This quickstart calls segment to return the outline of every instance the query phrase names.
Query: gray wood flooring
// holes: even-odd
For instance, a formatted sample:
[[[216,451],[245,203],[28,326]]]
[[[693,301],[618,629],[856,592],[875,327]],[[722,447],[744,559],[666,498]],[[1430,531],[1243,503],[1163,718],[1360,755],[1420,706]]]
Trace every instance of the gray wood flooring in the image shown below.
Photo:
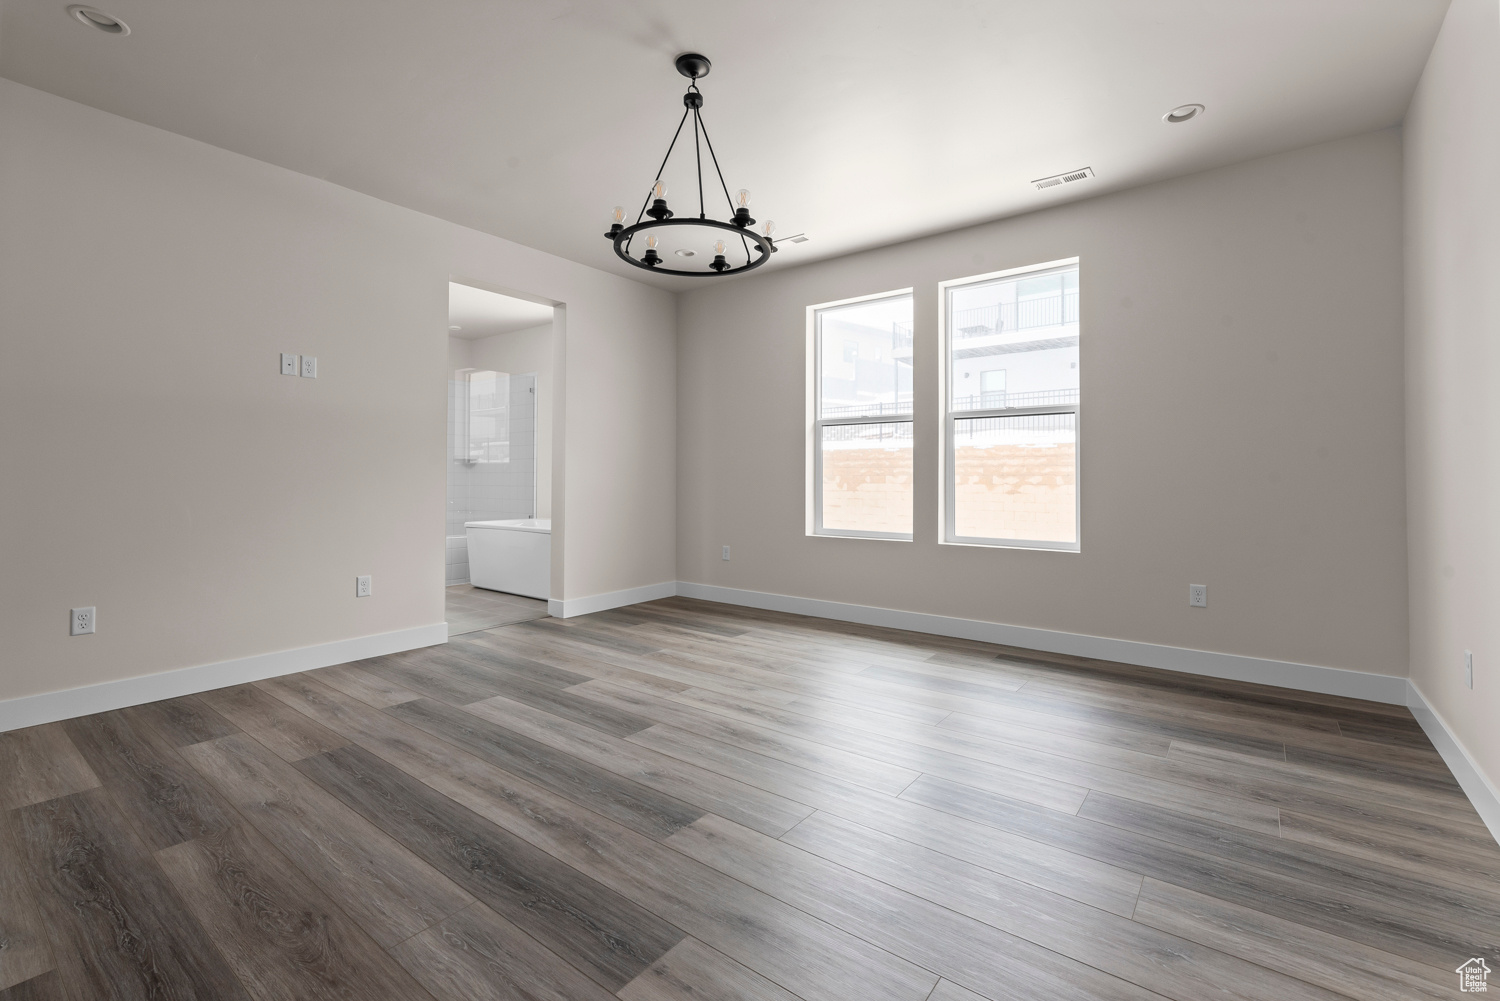
[[[1500,850],[1408,712],[1395,707],[676,599],[572,619],[539,618],[456,636],[445,645],[0,735],[0,999],[344,999],[580,1001],[1118,999],[1432,999],[1458,996],[1455,966],[1478,955],[1500,969]]]
[[[522,596],[480,588],[467,584],[458,584],[445,587],[445,616],[451,636],[463,634],[547,616],[547,602]]]

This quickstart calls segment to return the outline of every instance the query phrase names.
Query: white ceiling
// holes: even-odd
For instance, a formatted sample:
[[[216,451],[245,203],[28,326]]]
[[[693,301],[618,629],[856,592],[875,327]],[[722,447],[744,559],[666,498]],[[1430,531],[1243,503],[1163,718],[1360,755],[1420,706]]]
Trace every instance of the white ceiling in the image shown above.
[[[904,239],[1400,122],[1448,0],[786,0],[697,3],[661,0],[94,0],[133,28],[128,36],[108,35],[68,18],[64,0],[0,0],[0,76],[595,266],[642,277],[615,259],[603,235],[612,205],[637,209],[677,122],[686,81],[670,65],[676,52],[698,49],[714,60],[703,109],[731,190],[749,187],[757,217],[776,219],[781,236],[805,230],[811,241],[782,247],[771,268]],[[1041,193],[1029,181],[1088,164],[1096,179]],[[697,197],[685,158],[668,176],[679,214]],[[1167,126],[1161,114],[1188,101],[1208,106],[1199,121]],[[669,287],[691,287],[697,279],[646,278]]]
[[[553,307],[511,297],[457,283],[450,283],[449,323],[451,336],[473,340],[538,326],[551,321],[553,317]]]

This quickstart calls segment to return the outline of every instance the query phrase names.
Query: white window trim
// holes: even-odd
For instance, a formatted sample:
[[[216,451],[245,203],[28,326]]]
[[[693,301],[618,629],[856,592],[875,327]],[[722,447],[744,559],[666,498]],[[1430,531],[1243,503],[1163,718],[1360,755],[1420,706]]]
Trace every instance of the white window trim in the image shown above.
[[[939,402],[943,439],[943,465],[939,481],[943,515],[939,544],[985,548],[1019,549],[1081,553],[1082,531],[1082,428],[1081,403],[955,412],[951,410],[952,370],[948,306],[950,289],[993,280],[1078,267],[1081,259],[1074,257],[940,282],[938,286],[940,353],[940,383]],[[1070,413],[1074,417],[1075,451],[1075,541],[1071,543],[1038,540],[998,539],[955,535],[955,500],[953,482],[956,467],[954,449],[956,420],[995,417],[1015,417]]]
[[[878,415],[844,418],[821,418],[819,400],[822,381],[822,359],[818,347],[818,313],[823,310],[865,302],[911,296],[915,310],[915,288],[904,288],[807,306],[807,390],[806,532],[808,536],[908,542],[914,541],[914,533],[863,532],[824,528],[822,524],[822,430],[824,426],[857,425],[880,423],[909,423],[913,425],[913,474],[915,478],[915,402],[911,413],[903,415]],[[915,528],[915,502],[917,492],[914,488],[912,517]],[[913,364],[915,370],[916,356],[914,351]]]

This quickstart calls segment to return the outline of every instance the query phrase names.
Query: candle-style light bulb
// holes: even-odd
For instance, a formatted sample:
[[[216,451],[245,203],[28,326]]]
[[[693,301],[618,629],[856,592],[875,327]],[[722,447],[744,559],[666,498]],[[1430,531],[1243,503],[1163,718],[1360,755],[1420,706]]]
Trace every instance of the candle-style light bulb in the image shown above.
[[[647,249],[640,261],[649,268],[654,268],[660,264],[662,260],[656,249],[659,241],[655,235],[650,235],[647,239]]]
[[[658,178],[653,184],[652,190],[653,196],[651,207],[645,213],[658,221],[670,218],[673,214],[668,207],[665,199],[668,189],[666,182]]]
[[[747,208],[750,200],[750,192],[746,189],[740,189],[737,194],[736,205],[739,208]]]
[[[625,228],[623,224],[624,216],[624,210],[622,206],[615,206],[612,212],[612,223],[608,232],[604,234],[605,238],[614,241]]]
[[[717,273],[722,273],[731,268],[725,258],[725,242],[722,240],[717,240],[714,246],[715,256],[708,266],[712,270]]]

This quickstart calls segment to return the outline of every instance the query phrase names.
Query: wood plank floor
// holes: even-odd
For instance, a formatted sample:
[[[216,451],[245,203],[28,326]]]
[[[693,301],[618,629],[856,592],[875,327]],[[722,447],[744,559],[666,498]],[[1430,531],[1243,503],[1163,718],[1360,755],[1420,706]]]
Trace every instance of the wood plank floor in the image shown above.
[[[569,620],[538,618],[456,636],[445,645],[0,735],[0,1001],[20,999],[499,999],[1007,1001],[1011,999],[1433,999],[1457,996],[1456,966],[1475,955],[1500,960],[1500,849],[1405,709],[674,598]]]
[[[445,587],[445,618],[448,623],[450,637],[547,616],[547,602],[522,596],[480,588],[467,584],[458,584]]]

